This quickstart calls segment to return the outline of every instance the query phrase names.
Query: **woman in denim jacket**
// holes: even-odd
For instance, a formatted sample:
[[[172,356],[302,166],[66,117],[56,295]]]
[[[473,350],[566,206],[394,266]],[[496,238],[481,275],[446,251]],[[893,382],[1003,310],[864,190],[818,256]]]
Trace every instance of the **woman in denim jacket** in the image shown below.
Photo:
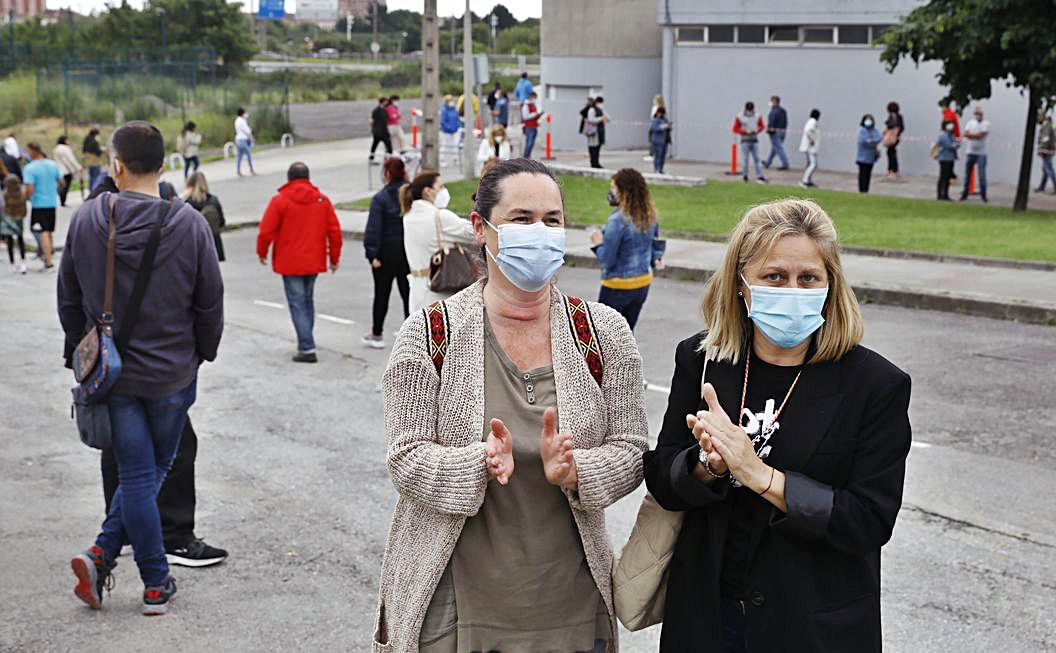
[[[653,268],[662,269],[666,242],[660,239],[656,211],[645,179],[637,170],[626,168],[617,172],[612,179],[608,197],[610,205],[616,206],[602,231],[591,232],[592,248],[602,268],[601,288],[598,301],[620,312],[633,330],[647,297],[653,277]]]

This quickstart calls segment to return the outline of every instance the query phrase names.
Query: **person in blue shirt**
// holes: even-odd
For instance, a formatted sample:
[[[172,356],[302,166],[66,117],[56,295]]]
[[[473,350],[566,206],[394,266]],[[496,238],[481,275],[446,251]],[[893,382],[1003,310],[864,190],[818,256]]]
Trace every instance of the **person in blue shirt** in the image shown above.
[[[653,158],[654,171],[659,174],[663,174],[672,124],[666,115],[666,109],[661,106],[656,108],[650,127],[650,140]]]
[[[504,127],[508,127],[509,117],[509,100],[506,91],[500,88],[495,92],[495,105],[492,111],[493,124],[500,124]]]
[[[48,158],[39,144],[34,142],[26,145],[31,162],[23,168],[23,181],[24,195],[30,202],[32,207],[30,224],[33,231],[39,232],[45,270],[55,269],[52,259],[53,238],[56,222],[56,208],[59,202],[59,190],[65,183],[63,175],[57,164]]]
[[[954,135],[954,123],[950,120],[943,120],[940,133],[935,144],[937,151],[935,157],[939,163],[940,172],[937,187],[937,200],[952,201],[949,195],[949,188],[954,169],[960,142]]]
[[[788,120],[786,111],[780,104],[780,98],[776,95],[771,97],[771,109],[768,115],[767,130],[771,143],[771,150],[767,160],[762,164],[768,169],[771,165],[776,155],[782,163],[778,170],[787,170],[789,166],[789,161],[783,146],[787,131]]]
[[[522,72],[521,77],[514,88],[515,97],[519,103],[524,103],[532,92],[534,87],[530,80],[527,72]]]
[[[440,123],[440,146],[439,150],[441,166],[447,165],[448,161],[459,159],[459,147],[461,122],[454,98],[450,94],[444,96],[444,102],[440,109],[439,115]]]
[[[602,268],[601,288],[598,301],[620,311],[633,331],[646,300],[653,277],[653,269],[663,269],[663,257],[667,243],[660,239],[657,214],[647,183],[639,171],[624,167],[612,177],[608,198],[610,205],[616,207],[601,232],[595,230],[591,234],[592,248]]]
[[[869,193],[872,170],[879,155],[879,146],[881,142],[881,134],[875,126],[875,121],[872,114],[865,114],[861,120],[857,138],[857,149],[856,160],[859,170],[859,177],[858,184],[860,193]]]

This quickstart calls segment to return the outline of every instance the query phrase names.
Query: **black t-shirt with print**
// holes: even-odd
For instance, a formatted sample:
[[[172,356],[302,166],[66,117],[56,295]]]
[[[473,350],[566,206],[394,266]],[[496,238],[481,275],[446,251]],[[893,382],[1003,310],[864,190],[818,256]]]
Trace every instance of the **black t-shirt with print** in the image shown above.
[[[731,509],[724,549],[720,585],[722,597],[745,599],[751,588],[747,587],[748,570],[772,508],[771,504],[747,487],[730,487],[727,497]],[[760,428],[768,399],[774,401],[772,412],[777,412],[800,368],[772,365],[761,360],[753,352],[751,356],[748,386],[745,409],[758,416]],[[767,444],[773,447],[781,447],[781,428],[771,436]],[[742,416],[740,424],[750,431],[748,418]]]

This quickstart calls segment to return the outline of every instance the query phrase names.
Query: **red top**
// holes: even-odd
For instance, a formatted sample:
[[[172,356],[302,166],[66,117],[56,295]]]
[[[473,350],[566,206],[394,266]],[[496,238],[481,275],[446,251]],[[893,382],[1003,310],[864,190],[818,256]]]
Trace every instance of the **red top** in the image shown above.
[[[523,125],[524,128],[538,128],[539,122],[539,118],[537,106],[530,101],[526,104],[529,115],[534,116],[534,117],[524,120]]]
[[[393,104],[390,104],[385,108],[388,116],[388,125],[401,125],[402,115],[399,107]]]
[[[748,133],[744,129],[741,123],[740,117],[739,115],[734,118],[732,129],[735,134],[744,134]],[[756,133],[761,133],[765,128],[761,114],[758,118]]]
[[[954,124],[953,132],[954,137],[960,138],[961,134],[958,115],[953,110],[948,107],[946,107],[943,112],[942,118],[943,122],[949,120]]]
[[[327,256],[331,264],[338,265],[342,244],[342,235],[340,225],[330,200],[306,179],[298,179],[285,184],[270,201],[260,224],[257,243],[257,253],[260,258],[267,258],[269,248],[274,242],[273,268],[276,273],[288,276],[308,275],[322,273],[327,270]]]

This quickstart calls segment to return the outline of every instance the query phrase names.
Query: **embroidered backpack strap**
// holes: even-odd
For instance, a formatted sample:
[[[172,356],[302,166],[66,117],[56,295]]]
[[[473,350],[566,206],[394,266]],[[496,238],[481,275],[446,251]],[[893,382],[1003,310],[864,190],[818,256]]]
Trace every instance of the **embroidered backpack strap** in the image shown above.
[[[603,379],[604,365],[603,355],[596,332],[592,316],[587,302],[579,298],[565,295],[564,302],[569,323],[573,337],[580,352],[587,364],[592,376],[600,388]]]
[[[437,301],[427,307],[423,311],[427,326],[427,350],[436,370],[438,375],[440,374],[448,348],[449,338],[449,326],[446,306],[443,301]]]

